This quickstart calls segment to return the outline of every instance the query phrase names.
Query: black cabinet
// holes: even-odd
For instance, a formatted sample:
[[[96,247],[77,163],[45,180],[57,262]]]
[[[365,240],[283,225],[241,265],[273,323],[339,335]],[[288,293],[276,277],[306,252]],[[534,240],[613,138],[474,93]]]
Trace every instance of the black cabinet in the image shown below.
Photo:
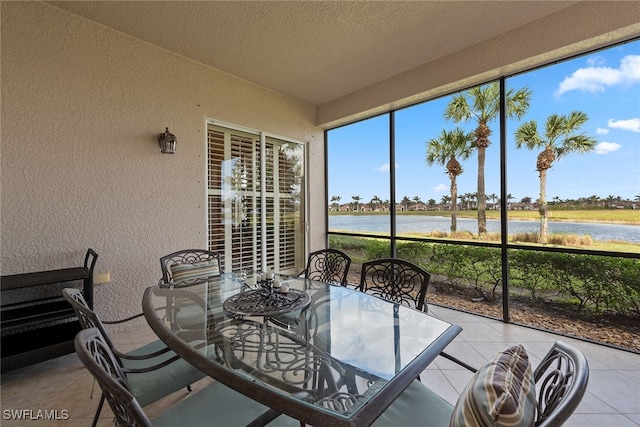
[[[98,255],[90,248],[85,255],[84,266],[21,274],[0,276],[1,301],[0,312],[1,358],[0,367],[3,372],[30,365],[73,352],[73,339],[81,328],[74,311],[62,295],[62,288],[82,286],[84,297],[89,305],[93,308],[93,272]]]

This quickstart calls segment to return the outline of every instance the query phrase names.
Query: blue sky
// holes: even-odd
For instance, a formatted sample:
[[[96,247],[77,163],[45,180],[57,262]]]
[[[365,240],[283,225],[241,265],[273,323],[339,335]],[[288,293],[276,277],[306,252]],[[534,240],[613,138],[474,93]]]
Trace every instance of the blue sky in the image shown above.
[[[590,120],[579,130],[598,140],[595,150],[586,154],[570,154],[556,162],[547,174],[547,198],[574,199],[596,195],[604,199],[611,195],[633,200],[640,192],[640,41],[634,41],[516,76],[507,80],[507,87],[517,90],[526,85],[533,92],[528,114],[520,121],[509,121],[507,125],[507,160],[508,192],[519,202],[524,196],[536,200],[539,195],[539,179],[535,161],[539,152],[515,148],[514,133],[523,121],[537,120],[539,132],[543,132],[545,119],[551,114],[568,114],[575,110],[586,112]],[[329,196],[341,196],[341,203],[352,202],[352,196],[357,195],[366,203],[375,195],[384,200],[389,199],[389,117],[385,115],[329,131]],[[443,113],[451,97],[445,97],[396,111],[395,117],[397,202],[405,196],[419,196],[424,202],[434,198],[438,203],[449,191],[450,182],[443,165],[428,166],[425,161],[426,141],[439,136],[443,129],[452,130],[457,125],[444,119]],[[487,194],[500,194],[499,141],[499,125],[497,121],[489,123],[493,132],[485,163],[485,186]],[[458,194],[475,193],[477,188],[477,156],[475,152],[471,157],[462,163],[465,172],[458,178]],[[475,121],[459,125],[466,130],[475,129]]]

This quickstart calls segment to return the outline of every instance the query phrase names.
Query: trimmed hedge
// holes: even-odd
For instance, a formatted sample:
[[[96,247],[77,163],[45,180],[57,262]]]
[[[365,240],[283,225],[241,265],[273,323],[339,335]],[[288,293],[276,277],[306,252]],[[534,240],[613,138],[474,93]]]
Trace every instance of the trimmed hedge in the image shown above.
[[[509,249],[509,275],[510,294],[570,305],[578,311],[597,316],[608,314],[640,316],[640,260],[617,257]],[[420,266],[432,274],[432,283],[453,288],[468,288],[490,300],[499,299],[502,287],[502,272],[501,249],[495,248],[422,242],[397,242],[398,258],[405,259]],[[389,242],[383,239],[330,236],[331,246],[342,250],[354,258],[354,262],[386,257],[389,253]]]

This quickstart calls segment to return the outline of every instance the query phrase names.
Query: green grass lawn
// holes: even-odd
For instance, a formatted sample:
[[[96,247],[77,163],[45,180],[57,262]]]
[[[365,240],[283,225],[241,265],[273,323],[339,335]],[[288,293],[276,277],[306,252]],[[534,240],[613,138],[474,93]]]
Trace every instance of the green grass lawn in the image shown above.
[[[549,214],[549,221],[596,222],[618,224],[640,225],[640,210],[623,209],[571,210],[555,210],[550,207]],[[537,210],[510,210],[508,213],[508,219],[539,221],[540,217]],[[412,215],[441,216],[450,217],[452,211],[443,211],[397,212],[397,215]],[[329,215],[389,215],[389,212],[333,212]],[[473,210],[459,210],[456,215],[460,218],[477,218],[477,211]],[[487,210],[486,215],[488,219],[500,219],[501,210]]]
[[[549,220],[552,221],[593,222],[621,224],[640,225],[640,210],[622,209],[612,209],[608,210],[549,210]],[[508,218],[522,220],[534,220],[539,221],[540,217],[538,211],[533,210],[531,211],[508,211]],[[487,218],[496,219],[500,218],[500,211],[487,211]],[[466,217],[477,217],[475,211],[462,211],[470,215],[463,215]]]

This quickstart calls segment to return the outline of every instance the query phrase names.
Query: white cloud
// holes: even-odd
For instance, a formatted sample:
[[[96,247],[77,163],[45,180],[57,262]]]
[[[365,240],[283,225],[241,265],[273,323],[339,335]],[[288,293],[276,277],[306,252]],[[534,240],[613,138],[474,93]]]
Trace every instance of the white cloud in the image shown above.
[[[432,188],[433,191],[438,192],[444,192],[449,190],[449,186],[448,186],[444,184],[440,184]]]
[[[606,60],[604,57],[600,56],[592,56],[594,57],[589,57],[587,60],[587,64],[591,67],[593,67],[602,66],[606,64]]]
[[[592,58],[587,61],[588,67],[580,68],[571,75],[563,80],[556,91],[557,96],[572,90],[578,90],[590,92],[600,92],[604,91],[606,87],[623,84],[628,85],[640,83],[640,55],[628,55],[621,60],[619,68],[605,67],[602,58],[598,57]]]
[[[603,128],[597,128],[596,131],[597,134],[601,134],[602,135],[607,134],[609,133],[609,129]]]
[[[389,172],[390,170],[390,164],[388,163],[386,163],[375,169],[381,172]],[[395,167],[396,170],[400,169],[399,168],[399,166],[396,162]]]
[[[608,125],[610,128],[614,128],[618,129],[627,130],[634,132],[640,132],[640,118],[635,118],[627,120],[618,120],[608,119]]]
[[[605,142],[603,141],[596,145],[595,150],[596,154],[607,154],[619,150],[622,146],[619,144],[611,142]]]

